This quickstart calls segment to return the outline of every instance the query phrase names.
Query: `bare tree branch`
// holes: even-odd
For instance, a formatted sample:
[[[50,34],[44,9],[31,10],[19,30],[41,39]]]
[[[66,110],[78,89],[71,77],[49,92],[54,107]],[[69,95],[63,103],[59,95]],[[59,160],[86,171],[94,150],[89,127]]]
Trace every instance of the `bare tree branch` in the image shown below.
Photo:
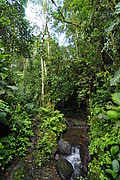
[[[55,0],[51,0],[51,1],[57,8],[57,9],[59,12],[62,18],[62,19],[58,16],[55,17],[60,21],[64,22],[68,24],[70,24],[78,28],[80,28],[82,27],[77,24],[71,21],[66,20],[63,14],[57,6],[55,2],[53,1]]]

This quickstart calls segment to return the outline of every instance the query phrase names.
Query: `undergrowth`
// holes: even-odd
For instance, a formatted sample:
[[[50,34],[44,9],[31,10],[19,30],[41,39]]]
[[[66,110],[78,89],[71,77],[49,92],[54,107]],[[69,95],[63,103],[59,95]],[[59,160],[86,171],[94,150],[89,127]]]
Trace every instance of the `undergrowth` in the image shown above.
[[[49,162],[50,156],[54,154],[56,150],[57,144],[57,139],[67,127],[66,124],[64,117],[63,113],[62,115],[58,110],[55,110],[55,111],[48,108],[45,108],[41,107],[40,110],[40,116],[41,122],[39,126],[38,138],[37,143],[37,150],[36,154],[37,154],[36,162],[37,166],[41,166],[41,165],[46,163]]]
[[[0,139],[0,166],[3,171],[10,163],[11,163],[12,159],[18,156],[24,156],[27,148],[30,144],[29,137],[33,135],[31,123],[31,115],[26,112],[25,108],[24,108],[18,104],[17,103],[16,107],[14,111],[12,111],[10,109],[8,105],[7,107],[3,101],[0,101],[0,110],[4,113],[11,112],[11,115],[9,119],[6,118],[7,116],[5,118],[4,122],[6,122],[6,124],[9,128],[9,133],[8,135],[1,138]],[[5,107],[7,110],[7,112],[5,112]],[[8,110],[9,108],[9,111]]]
[[[89,150],[91,157],[91,161],[89,164],[89,173],[88,177],[92,180],[92,179],[105,180],[109,180],[113,179],[120,180],[120,94],[118,89],[117,92],[113,94],[112,95],[111,101],[110,101],[103,107],[95,106],[93,110],[93,117],[89,121],[91,129],[90,136],[91,141],[89,146]],[[118,81],[118,77],[117,79],[116,76],[110,81],[112,82],[115,78],[117,82]]]

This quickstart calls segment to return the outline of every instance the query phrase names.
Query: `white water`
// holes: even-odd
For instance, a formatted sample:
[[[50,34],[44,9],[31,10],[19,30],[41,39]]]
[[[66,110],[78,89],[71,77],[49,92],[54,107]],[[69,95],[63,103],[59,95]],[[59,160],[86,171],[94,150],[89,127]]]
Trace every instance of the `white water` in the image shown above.
[[[75,167],[76,163],[78,165],[80,165],[81,161],[80,155],[79,151],[81,150],[77,147],[72,147],[72,151],[70,155],[69,156],[65,156],[65,160],[66,159],[73,165],[74,171],[76,168]]]
[[[80,148],[76,147],[72,147],[72,150],[70,155],[68,156],[64,156],[65,159],[69,161],[72,165],[74,169],[74,174],[76,178],[75,179],[77,179],[77,177],[83,178],[82,177],[80,174],[82,173],[80,173],[81,163],[80,152]],[[71,177],[71,180],[74,180],[74,178]]]

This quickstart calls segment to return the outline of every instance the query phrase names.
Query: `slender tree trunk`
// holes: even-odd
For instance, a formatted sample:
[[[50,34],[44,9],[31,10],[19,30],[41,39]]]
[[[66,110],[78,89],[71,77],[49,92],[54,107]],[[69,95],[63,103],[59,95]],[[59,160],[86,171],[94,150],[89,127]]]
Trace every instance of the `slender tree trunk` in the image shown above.
[[[48,56],[48,61],[50,61],[50,38],[49,31],[47,23],[47,19],[46,21],[46,25],[47,35],[47,42]],[[47,81],[47,94],[48,100],[47,98],[48,104],[48,106],[51,107],[50,96],[50,92],[49,83]]]
[[[42,55],[41,57],[41,61],[42,75],[42,92],[41,97],[42,105],[44,108],[44,61]]]
[[[50,59],[50,40],[49,42],[50,38],[48,27],[47,22],[46,20],[46,24],[47,34],[47,41],[48,53],[48,59]]]
[[[26,75],[27,71],[26,73],[27,69],[27,63],[25,58],[24,61],[24,95],[26,91]]]
[[[44,53],[44,38],[45,28],[47,20],[46,16],[47,18],[47,10],[46,9],[47,5],[47,1],[45,1],[44,4],[43,8],[44,12],[44,18],[42,23],[42,27],[41,42],[41,62],[42,76],[42,88],[41,97],[42,105],[44,108],[45,100],[45,87],[44,89],[45,85],[45,83],[44,85],[45,81],[45,76],[47,76],[46,63],[45,64]]]
[[[44,63],[45,65],[44,58],[44,49],[43,51],[44,45],[44,32],[45,28],[44,25],[44,21],[43,23],[42,31],[41,38],[41,64],[42,76],[41,74],[42,78],[42,89],[41,96],[42,106],[44,106],[44,70],[45,72],[44,67]]]
[[[48,52],[47,56],[48,58],[46,59],[50,60],[50,37],[48,28],[47,19],[47,8],[48,0],[45,0],[44,3],[43,8],[44,14],[44,18],[42,23],[43,23],[41,39],[41,61],[42,77],[42,95],[41,93],[42,106],[44,106],[45,102],[45,98],[46,96],[46,100],[48,104],[49,107],[50,105],[49,90],[47,79],[47,71],[46,64],[46,60],[44,56],[44,34],[46,30],[47,36],[47,48]],[[45,85],[46,83],[46,87],[45,89]],[[46,92],[45,94],[45,90],[46,88]]]

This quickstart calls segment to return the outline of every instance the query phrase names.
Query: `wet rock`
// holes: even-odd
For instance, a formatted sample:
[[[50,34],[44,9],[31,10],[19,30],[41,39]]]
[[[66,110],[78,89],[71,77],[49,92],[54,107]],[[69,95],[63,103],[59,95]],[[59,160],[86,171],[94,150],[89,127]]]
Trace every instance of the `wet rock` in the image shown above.
[[[88,164],[90,161],[90,157],[88,149],[86,145],[85,144],[81,144],[80,153],[81,160],[83,165],[83,170],[85,174],[88,170]]]
[[[86,145],[85,144],[81,144],[80,149],[80,154],[81,160],[83,164],[90,162],[90,157],[88,149]]]
[[[69,161],[65,159],[64,160],[61,156],[61,159],[60,157],[57,163],[57,170],[59,174],[62,179],[66,179],[70,177],[73,173],[73,167]]]
[[[69,155],[71,152],[71,145],[67,142],[65,141],[61,138],[58,144],[58,151],[60,154],[64,154]]]

